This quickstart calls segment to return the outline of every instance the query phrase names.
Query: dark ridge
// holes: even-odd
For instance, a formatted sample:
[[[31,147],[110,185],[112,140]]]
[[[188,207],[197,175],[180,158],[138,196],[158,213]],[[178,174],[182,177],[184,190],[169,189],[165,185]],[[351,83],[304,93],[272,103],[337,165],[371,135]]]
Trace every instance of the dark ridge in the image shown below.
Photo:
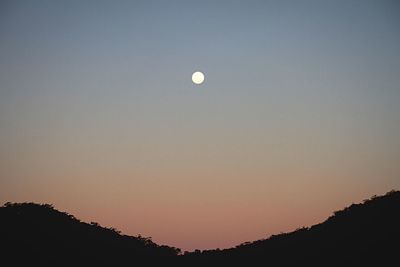
[[[271,236],[267,239],[244,243],[229,249],[204,250],[181,254],[178,248],[157,245],[147,237],[123,235],[114,228],[105,228],[96,223],[86,223],[76,219],[73,215],[55,210],[51,205],[28,203],[6,203],[0,210],[0,266],[399,266],[398,253],[400,246],[400,191],[392,191],[383,196],[375,196],[361,204],[355,204],[335,213],[324,222],[313,226],[300,228],[294,232]]]
[[[159,246],[146,237],[121,235],[115,228],[105,228],[94,222],[88,223],[82,222],[70,214],[58,211],[48,204],[23,203],[18,204],[6,203],[0,210],[0,240],[1,244],[0,260],[7,262],[7,265],[0,264],[2,266],[127,266],[127,263],[156,265],[157,263],[174,259],[180,253],[180,249],[166,246]]]
[[[184,254],[184,261],[192,266],[317,266],[400,266],[398,255],[400,247],[400,191],[391,191],[383,196],[374,196],[360,204],[354,204],[342,210],[336,212],[324,222],[313,226],[300,228],[293,232],[278,235],[274,235],[267,239],[244,243],[233,248],[222,250],[208,250],[194,253]]]

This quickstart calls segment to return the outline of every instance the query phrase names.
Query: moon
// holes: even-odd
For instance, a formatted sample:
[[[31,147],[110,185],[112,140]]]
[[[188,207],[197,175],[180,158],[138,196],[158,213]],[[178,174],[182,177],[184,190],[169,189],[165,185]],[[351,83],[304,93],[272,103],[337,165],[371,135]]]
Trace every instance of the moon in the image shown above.
[[[193,83],[198,85],[203,83],[205,77],[203,73],[199,71],[197,71],[192,74],[192,79]]]

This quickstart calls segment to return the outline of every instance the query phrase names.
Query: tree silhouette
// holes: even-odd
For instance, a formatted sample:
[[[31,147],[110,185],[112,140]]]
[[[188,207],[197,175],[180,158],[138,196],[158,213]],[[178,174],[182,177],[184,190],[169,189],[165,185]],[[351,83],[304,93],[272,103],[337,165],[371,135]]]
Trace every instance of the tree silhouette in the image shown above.
[[[122,235],[116,228],[105,228],[94,222],[88,223],[82,222],[70,214],[58,211],[50,204],[21,203],[5,203],[0,209],[0,266],[186,266],[345,266],[398,266],[398,240],[400,240],[400,191],[391,191],[383,196],[374,196],[360,204],[353,204],[343,210],[337,211],[324,222],[310,227],[301,227],[290,233],[284,233],[255,241],[243,243],[233,248],[186,252],[182,253],[180,249],[154,243],[150,237]]]

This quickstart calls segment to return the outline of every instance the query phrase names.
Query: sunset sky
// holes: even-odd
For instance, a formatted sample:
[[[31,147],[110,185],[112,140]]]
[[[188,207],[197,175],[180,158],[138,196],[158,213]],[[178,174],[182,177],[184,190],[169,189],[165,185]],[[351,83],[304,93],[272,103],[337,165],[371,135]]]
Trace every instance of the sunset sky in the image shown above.
[[[335,211],[350,204],[400,187],[400,1],[163,1],[0,1],[0,205],[8,201],[49,203],[87,222],[95,221],[104,226],[117,228],[125,234],[149,236],[157,243],[179,247],[185,250],[223,248],[321,222]],[[192,84],[191,74],[199,70],[206,75],[202,85]]]

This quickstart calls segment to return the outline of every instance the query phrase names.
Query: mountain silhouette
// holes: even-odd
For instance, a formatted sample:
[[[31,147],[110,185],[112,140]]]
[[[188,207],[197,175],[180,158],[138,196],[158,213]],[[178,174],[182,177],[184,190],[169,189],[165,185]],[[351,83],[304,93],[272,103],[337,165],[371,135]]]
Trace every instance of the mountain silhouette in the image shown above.
[[[174,247],[162,246],[157,245],[148,238],[139,236],[135,237],[123,235],[113,228],[105,228],[96,223],[84,223],[67,213],[55,210],[51,205],[45,204],[24,203],[18,204],[6,203],[0,210],[0,241],[2,245],[0,252],[0,266],[131,266],[137,265],[142,266],[155,266],[162,262],[173,262],[180,250]]]
[[[68,213],[58,211],[48,204],[23,203],[6,203],[0,210],[0,266],[400,266],[400,261],[398,256],[400,245],[400,191],[392,191],[383,196],[375,196],[361,204],[355,204],[335,213],[324,222],[308,228],[304,227],[292,232],[272,236],[267,239],[244,243],[233,248],[187,252],[182,254],[179,248],[156,245],[150,238],[123,235],[115,229],[102,227],[96,223],[84,223]]]

